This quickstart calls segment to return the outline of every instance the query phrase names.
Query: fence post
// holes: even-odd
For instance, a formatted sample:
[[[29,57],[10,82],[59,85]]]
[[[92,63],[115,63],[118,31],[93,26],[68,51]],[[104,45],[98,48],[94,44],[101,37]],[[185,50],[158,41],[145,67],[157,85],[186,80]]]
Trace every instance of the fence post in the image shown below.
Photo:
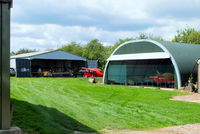
[[[10,101],[10,9],[12,4],[12,0],[0,0],[0,129],[9,129],[11,124],[11,120]]]
[[[10,9],[12,6],[12,0],[0,0],[0,134],[21,134],[21,132],[20,128],[16,127],[11,127],[11,114],[10,95]]]

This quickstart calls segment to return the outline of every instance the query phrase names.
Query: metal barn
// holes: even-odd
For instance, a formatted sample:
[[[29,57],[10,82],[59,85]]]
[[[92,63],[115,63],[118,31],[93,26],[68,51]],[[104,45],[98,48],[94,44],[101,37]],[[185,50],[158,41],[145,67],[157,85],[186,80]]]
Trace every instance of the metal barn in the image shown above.
[[[16,76],[19,77],[30,77],[51,76],[56,77],[56,76],[60,77],[67,76],[75,76],[78,72],[81,67],[85,67],[86,65],[86,59],[71,53],[65,51],[59,50],[53,50],[49,51],[46,51],[29,53],[12,56],[11,55],[10,62],[11,68],[14,68],[16,72]]]
[[[98,60],[87,60],[87,67],[90,68],[98,68]]]
[[[116,48],[112,55],[108,58],[107,63],[105,68],[104,83],[107,84],[135,85],[140,86],[166,87],[169,88],[179,88],[183,86],[187,83],[189,78],[191,74],[196,74],[196,68],[195,68],[197,61],[200,57],[200,45],[195,45],[179,43],[159,41],[147,40],[137,40],[135,41],[130,41],[123,44]]]

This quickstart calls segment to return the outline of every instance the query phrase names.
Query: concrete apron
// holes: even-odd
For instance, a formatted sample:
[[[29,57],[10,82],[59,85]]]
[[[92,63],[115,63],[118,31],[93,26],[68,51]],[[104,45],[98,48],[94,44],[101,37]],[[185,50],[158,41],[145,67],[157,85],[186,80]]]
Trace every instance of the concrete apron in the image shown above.
[[[6,130],[0,130],[0,134],[21,134],[21,129],[17,127],[11,127],[10,129]]]

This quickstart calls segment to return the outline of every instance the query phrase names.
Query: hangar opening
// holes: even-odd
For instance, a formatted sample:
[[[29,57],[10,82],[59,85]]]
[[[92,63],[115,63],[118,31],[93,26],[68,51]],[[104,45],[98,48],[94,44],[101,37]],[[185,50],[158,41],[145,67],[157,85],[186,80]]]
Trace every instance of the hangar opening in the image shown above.
[[[165,87],[174,88],[174,69],[172,63],[169,59],[156,59],[152,60],[138,60],[118,61],[111,61],[108,68],[107,73],[108,73],[107,82],[109,84],[120,84],[127,85],[146,86],[151,86],[158,87],[156,86]]]

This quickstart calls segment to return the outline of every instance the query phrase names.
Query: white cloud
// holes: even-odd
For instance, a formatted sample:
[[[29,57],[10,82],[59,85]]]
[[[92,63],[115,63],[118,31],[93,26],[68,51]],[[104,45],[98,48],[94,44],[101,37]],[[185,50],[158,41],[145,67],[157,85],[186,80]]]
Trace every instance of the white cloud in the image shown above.
[[[137,34],[135,32],[125,31],[114,32],[96,28],[97,27],[90,27],[70,26],[64,26],[52,24],[37,25],[17,24],[13,23],[15,24],[12,24],[12,28],[11,35],[12,35],[11,42],[11,47],[14,51],[20,48],[44,49],[49,48],[56,48],[67,43],[71,41],[75,41],[83,44],[90,40],[96,38],[101,40],[99,41],[105,42],[106,45],[111,44],[115,41],[120,38],[132,37]],[[35,35],[32,34],[37,34]]]
[[[120,38],[135,37],[141,32],[153,34],[154,35],[163,37],[168,40],[172,38],[178,29],[182,29],[187,26],[199,29],[200,27],[200,7],[199,9],[200,0],[160,0],[87,0],[64,0],[60,1],[50,0],[15,0],[12,10],[12,41],[11,39],[12,46],[11,50],[16,50],[20,48],[32,48],[39,49],[56,48],[71,41],[79,42],[83,44],[92,39],[97,38],[99,39],[107,45],[112,44]]]

